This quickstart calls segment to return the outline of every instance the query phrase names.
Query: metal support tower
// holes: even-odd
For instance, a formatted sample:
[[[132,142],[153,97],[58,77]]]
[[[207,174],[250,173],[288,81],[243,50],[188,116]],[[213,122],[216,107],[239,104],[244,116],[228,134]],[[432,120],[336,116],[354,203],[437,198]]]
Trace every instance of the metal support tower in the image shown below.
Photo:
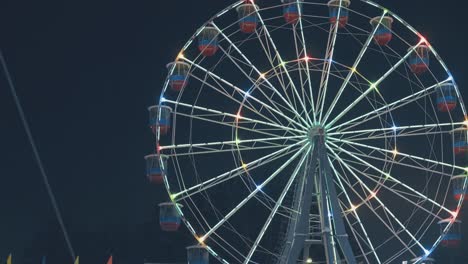
[[[309,139],[312,146],[313,150],[304,169],[303,177],[298,179],[299,183],[296,186],[293,204],[294,213],[292,219],[289,223],[281,256],[283,256],[278,261],[279,264],[297,264],[300,258],[305,262],[309,254],[309,248],[313,245],[322,244],[325,250],[326,259],[328,264],[339,264],[343,263],[352,264],[357,264],[352,250],[344,224],[340,207],[326,150],[326,130],[321,126],[315,126],[310,129],[309,134]],[[320,234],[321,239],[317,239],[318,234],[313,232],[310,227],[310,221],[315,218],[319,219],[321,231]],[[312,208],[315,203],[318,208],[317,212],[313,212]]]

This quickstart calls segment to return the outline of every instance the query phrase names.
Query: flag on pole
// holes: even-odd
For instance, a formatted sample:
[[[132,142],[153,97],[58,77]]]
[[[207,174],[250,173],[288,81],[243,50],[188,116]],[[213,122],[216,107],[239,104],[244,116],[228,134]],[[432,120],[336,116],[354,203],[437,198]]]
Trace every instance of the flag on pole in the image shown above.
[[[113,262],[113,256],[111,255],[108,260],[107,263],[108,264],[112,264]]]
[[[12,264],[12,255],[10,254],[7,259],[7,263],[6,261],[7,264]]]
[[[75,260],[74,264],[79,264],[79,256],[77,256]]]

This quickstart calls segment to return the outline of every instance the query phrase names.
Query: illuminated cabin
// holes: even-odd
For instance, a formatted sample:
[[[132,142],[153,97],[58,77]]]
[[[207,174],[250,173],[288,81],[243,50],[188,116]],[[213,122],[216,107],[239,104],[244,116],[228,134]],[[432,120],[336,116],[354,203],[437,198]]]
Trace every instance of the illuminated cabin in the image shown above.
[[[339,22],[338,23],[339,28],[343,28],[347,25],[349,18],[349,12],[348,7],[350,6],[351,2],[348,0],[341,0],[341,10],[340,7],[340,0],[332,0],[328,2],[329,12],[329,17],[330,23],[335,24],[338,18]],[[338,17],[338,13],[340,13],[339,18]]]
[[[283,2],[285,5],[283,8],[283,16],[285,20],[288,24],[293,24],[297,22],[299,18],[299,6],[300,4],[295,0],[282,0],[282,4]]]
[[[468,174],[460,174],[462,175],[457,175],[452,177],[451,179],[454,197],[456,201],[459,201],[461,198],[463,194],[464,196],[464,201],[467,201],[468,199],[468,194],[466,190],[464,190],[464,185],[465,181],[468,177]]]
[[[170,63],[166,66],[169,71],[169,84],[171,88],[175,91],[180,91],[187,86],[188,82],[188,75],[190,67],[190,65],[184,62],[177,61],[177,62]],[[174,70],[171,72],[172,68]]]
[[[392,37],[392,26],[394,19],[388,16],[384,16],[383,18],[379,16],[380,17],[374,17],[370,22],[374,29],[377,27],[374,37],[374,41],[377,45],[384,46],[385,46],[391,41]],[[383,20],[379,23],[379,22],[380,20]]]
[[[455,88],[453,84],[447,83],[446,83],[437,88],[436,93],[437,96],[436,101],[437,107],[439,111],[444,112],[449,112],[456,108],[457,104],[457,97]]]
[[[163,168],[161,168],[158,154],[152,154],[144,157],[146,161],[146,175],[148,179],[151,183],[158,184],[162,184],[164,181],[165,171],[167,167],[167,157],[161,155],[161,159],[163,164]]]
[[[218,31],[216,28],[207,26],[208,27],[203,28],[198,37],[198,48],[202,55],[208,57],[215,55],[218,49]]]
[[[430,61],[430,49],[427,45],[423,44],[422,44],[415,48],[415,49],[409,57],[409,59],[408,63],[412,72],[415,74],[421,74],[427,71],[429,67]],[[413,49],[413,47],[408,50],[409,51]]]
[[[160,226],[163,231],[172,232],[174,232],[178,230],[180,226],[181,222],[181,217],[178,211],[177,207],[182,207],[182,205],[169,202],[164,202],[166,203],[160,203],[159,206],[159,218]]]
[[[244,33],[249,33],[247,34],[253,33],[256,31],[258,20],[256,12],[256,7],[255,5],[250,3],[246,3],[241,5],[237,7],[238,16],[239,20],[240,31]]]
[[[461,233],[461,224],[462,222],[458,220],[455,220],[452,225],[450,229],[443,237],[441,243],[442,246],[447,247],[457,247],[460,245],[462,236]],[[441,230],[441,235],[445,229],[450,223],[454,219],[446,219],[438,222],[439,225]]]
[[[453,135],[453,148],[455,155],[460,155],[468,154],[468,128],[464,127],[462,127],[452,131]]]
[[[206,248],[206,247],[198,245],[193,246],[187,247],[187,256],[188,264],[209,264],[209,253]]]
[[[168,106],[163,105],[159,106],[160,105],[154,105],[156,106],[151,106],[148,108],[149,114],[149,126],[154,134],[156,134],[158,128],[161,135],[166,135],[169,131],[171,127],[171,120],[172,108]],[[159,115],[160,112],[160,117]]]

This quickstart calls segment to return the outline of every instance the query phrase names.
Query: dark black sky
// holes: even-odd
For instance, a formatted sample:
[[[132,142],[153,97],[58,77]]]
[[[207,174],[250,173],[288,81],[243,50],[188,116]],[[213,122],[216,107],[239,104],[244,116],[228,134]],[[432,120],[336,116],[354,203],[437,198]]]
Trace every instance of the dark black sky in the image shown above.
[[[152,151],[152,138],[148,129],[146,107],[155,103],[166,74],[165,65],[174,58],[180,48],[199,25],[232,1],[224,0],[123,1],[3,0],[0,4],[0,45],[8,63],[61,210],[75,250],[81,257],[83,263],[104,263],[108,253],[116,254],[116,263],[142,263],[144,258],[162,261],[179,261],[185,259],[185,246],[193,242],[185,229],[177,234],[168,234],[158,231],[156,204],[165,199],[165,190],[161,187],[149,186],[144,176],[144,155]],[[67,251],[24,131],[2,72],[0,76],[0,220],[0,259],[12,252],[20,263],[38,263],[41,255],[49,255],[49,263],[72,263]],[[451,0],[444,1],[426,0],[397,1],[382,0],[378,2],[393,10],[424,34],[437,49],[452,71],[464,94],[468,99],[466,72],[466,43],[468,30],[464,27],[466,10],[459,1]],[[468,249],[466,241],[465,248],[450,252],[438,251],[439,263],[450,263],[445,258],[452,253],[460,255]]]

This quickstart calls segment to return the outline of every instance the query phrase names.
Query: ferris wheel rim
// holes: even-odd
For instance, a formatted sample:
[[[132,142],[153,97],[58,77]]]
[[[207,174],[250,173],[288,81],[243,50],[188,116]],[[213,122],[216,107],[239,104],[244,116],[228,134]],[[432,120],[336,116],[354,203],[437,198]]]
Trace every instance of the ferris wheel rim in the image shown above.
[[[208,27],[212,25],[212,21],[216,18],[221,16],[228,11],[234,8],[238,8],[245,1],[239,1],[226,8],[213,17],[201,27],[197,31],[186,44],[179,54],[183,54],[185,50],[189,47],[190,43],[194,40],[203,29]],[[403,20],[390,11],[384,8],[379,5],[367,0],[359,0],[362,2],[373,5],[387,12],[403,24],[409,28],[419,36],[422,35],[418,32]],[[446,66],[444,67],[450,78],[450,80],[453,84],[458,94],[459,101],[462,105],[461,109],[462,109],[466,117],[466,110],[464,106],[463,101],[459,92],[458,87],[452,77],[450,72]],[[431,51],[436,57],[442,65],[445,65],[442,60],[437,54],[434,48],[429,43],[428,47]],[[168,87],[169,84],[167,80],[163,89],[163,93],[161,94],[160,103],[166,102],[163,96]],[[440,238],[434,245],[431,250],[432,251],[440,242]],[[461,200],[457,207],[457,211],[461,206]],[[166,183],[166,187],[170,195],[171,194],[169,189]],[[306,3],[308,3],[304,1],[298,1],[296,2]],[[183,217],[184,222],[189,221],[184,218]],[[196,236],[196,232],[191,232]],[[342,0],[344,2],[348,0]],[[169,64],[174,64],[174,62]]]

